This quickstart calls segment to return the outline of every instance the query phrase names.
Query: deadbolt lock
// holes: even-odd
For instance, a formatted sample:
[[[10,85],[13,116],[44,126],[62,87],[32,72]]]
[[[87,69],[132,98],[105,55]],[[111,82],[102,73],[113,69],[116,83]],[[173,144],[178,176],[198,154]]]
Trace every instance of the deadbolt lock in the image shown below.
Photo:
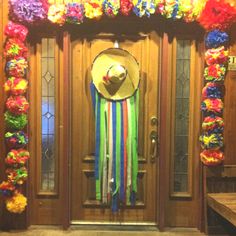
[[[153,116],[152,118],[151,116],[151,125],[154,126],[158,125],[158,121],[157,117]]]

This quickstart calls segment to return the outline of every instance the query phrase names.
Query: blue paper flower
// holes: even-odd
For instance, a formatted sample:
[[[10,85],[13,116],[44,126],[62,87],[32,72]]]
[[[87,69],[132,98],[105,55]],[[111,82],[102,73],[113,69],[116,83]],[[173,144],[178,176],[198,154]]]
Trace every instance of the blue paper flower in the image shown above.
[[[223,45],[229,41],[229,35],[225,32],[223,32],[218,30],[214,30],[210,32],[209,32],[205,40],[205,44],[207,48],[217,48]]]
[[[134,5],[133,11],[138,17],[142,17],[145,16],[149,17],[153,14],[155,13],[155,5],[153,0],[138,0],[137,4]]]

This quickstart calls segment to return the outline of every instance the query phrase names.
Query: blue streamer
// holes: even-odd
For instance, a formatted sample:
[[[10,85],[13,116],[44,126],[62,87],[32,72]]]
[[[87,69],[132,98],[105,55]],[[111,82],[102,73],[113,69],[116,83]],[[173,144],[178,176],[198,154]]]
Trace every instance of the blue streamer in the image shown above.
[[[113,193],[112,198],[112,212],[116,212],[118,210],[117,201],[117,193],[115,193],[116,187],[116,102],[112,102],[112,115],[113,121],[112,119],[113,136],[113,157],[112,170],[113,182],[112,189]]]
[[[132,206],[134,206],[136,201],[136,193],[133,191],[131,191],[130,200]]]
[[[90,84],[90,88],[92,100],[94,110],[95,110],[95,106],[96,104],[95,105],[96,100],[95,99],[95,95],[96,91],[95,86],[92,81]]]
[[[96,113],[96,131],[95,148],[95,177],[97,181],[99,178],[99,162],[100,146],[100,107],[101,99],[96,92],[96,98],[94,99],[97,99],[96,108],[94,109],[96,109],[95,113]]]

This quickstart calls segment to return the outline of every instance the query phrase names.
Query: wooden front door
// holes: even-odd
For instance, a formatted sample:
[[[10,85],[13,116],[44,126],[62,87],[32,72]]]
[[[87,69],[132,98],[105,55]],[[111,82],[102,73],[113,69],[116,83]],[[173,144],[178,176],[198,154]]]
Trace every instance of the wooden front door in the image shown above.
[[[92,221],[90,222],[134,223],[157,223],[158,209],[157,210],[158,202],[157,184],[158,174],[158,159],[152,158],[153,151],[155,155],[157,145],[151,139],[150,135],[153,131],[158,132],[158,127],[154,117],[158,117],[158,78],[159,36],[153,31],[143,34],[137,32],[129,34],[117,34],[113,28],[109,33],[111,26],[107,26],[108,33],[93,34],[93,30],[76,32],[71,33],[71,138],[71,153],[72,157],[71,164],[71,221],[73,224]],[[126,206],[121,208],[118,213],[113,214],[109,206],[105,206],[100,202],[95,199],[94,157],[95,147],[95,121],[90,92],[91,70],[91,66],[94,59],[101,51],[114,46],[116,39],[119,43],[119,47],[129,51],[137,60],[140,66],[141,78],[140,84],[139,125],[139,132],[138,149],[139,159],[138,188],[137,201],[135,206]]]

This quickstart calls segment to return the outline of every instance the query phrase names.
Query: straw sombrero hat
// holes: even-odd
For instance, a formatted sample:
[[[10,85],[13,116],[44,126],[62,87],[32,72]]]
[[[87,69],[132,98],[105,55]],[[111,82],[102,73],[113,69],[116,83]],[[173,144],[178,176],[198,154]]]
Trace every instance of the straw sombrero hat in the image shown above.
[[[119,48],[110,48],[105,50],[98,54],[94,60],[91,71],[93,83],[100,94],[104,97],[111,100],[121,100],[132,96],[138,87],[140,78],[139,67],[138,63],[134,57],[127,51]]]

